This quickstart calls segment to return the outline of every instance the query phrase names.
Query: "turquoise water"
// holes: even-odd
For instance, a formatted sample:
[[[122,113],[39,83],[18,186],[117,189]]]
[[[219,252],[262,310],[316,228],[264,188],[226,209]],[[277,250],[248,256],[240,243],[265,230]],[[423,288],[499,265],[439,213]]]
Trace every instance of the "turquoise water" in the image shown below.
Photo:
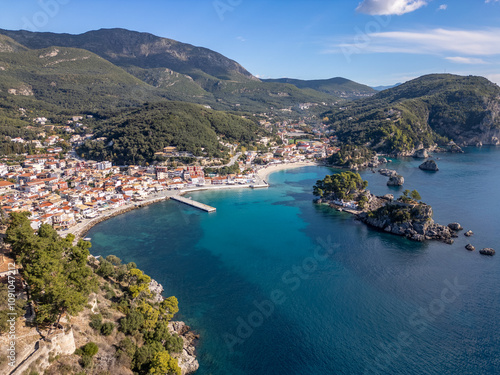
[[[200,374],[500,374],[500,280],[499,257],[486,257],[465,250],[464,245],[471,241],[477,248],[492,247],[500,251],[500,150],[494,148],[472,149],[461,155],[438,155],[439,173],[428,173],[417,168],[421,161],[411,159],[393,162],[387,166],[398,170],[406,179],[404,188],[417,189],[425,201],[433,206],[435,220],[443,224],[456,221],[476,234],[468,240],[461,234],[453,246],[437,242],[417,243],[368,228],[349,215],[312,204],[311,186],[333,170],[322,167],[308,167],[271,174],[270,189],[191,193],[192,198],[218,208],[216,213],[208,214],[172,201],[152,205],[103,222],[88,232],[93,242],[92,253],[98,255],[115,254],[127,262],[134,261],[143,270],[165,286],[165,294],[178,296],[183,320],[202,335],[199,348]],[[386,187],[386,177],[367,171],[362,176],[369,181],[369,189],[376,194],[399,193],[402,189]]]

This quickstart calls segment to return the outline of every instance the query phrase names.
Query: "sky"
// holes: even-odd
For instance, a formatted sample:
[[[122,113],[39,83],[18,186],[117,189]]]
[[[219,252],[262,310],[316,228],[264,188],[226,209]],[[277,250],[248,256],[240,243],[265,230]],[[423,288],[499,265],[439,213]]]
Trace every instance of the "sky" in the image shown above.
[[[325,79],[335,77],[344,77],[371,86],[396,84],[430,73],[451,73],[463,75],[481,75],[500,85],[500,0],[278,0],[31,0],[0,0],[0,28],[12,30],[24,29],[34,31],[79,34],[90,30],[119,27],[149,33],[214,50],[236,61],[257,77],[270,78]]]

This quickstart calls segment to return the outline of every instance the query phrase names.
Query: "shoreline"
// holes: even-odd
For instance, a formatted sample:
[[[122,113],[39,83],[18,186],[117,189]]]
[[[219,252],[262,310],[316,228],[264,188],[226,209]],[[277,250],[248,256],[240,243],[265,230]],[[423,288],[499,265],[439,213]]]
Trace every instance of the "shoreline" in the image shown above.
[[[123,206],[106,211],[98,217],[89,219],[85,219],[80,223],[64,231],[59,231],[59,234],[64,237],[69,234],[75,235],[75,242],[84,237],[88,231],[98,224],[111,218],[131,211],[143,207],[156,203],[167,200],[174,196],[182,196],[190,192],[205,191],[213,190],[214,191],[220,190],[258,188],[266,188],[270,186],[266,179],[271,173],[289,169],[295,169],[308,166],[321,166],[321,164],[314,162],[298,162],[294,163],[285,163],[273,165],[260,169],[256,172],[257,180],[255,184],[234,185],[225,185],[215,186],[211,185],[189,188],[178,190],[169,190],[158,193],[144,200],[126,204]]]
[[[293,169],[310,166],[322,166],[324,165],[316,162],[296,162],[294,163],[286,163],[270,165],[258,170],[257,173],[260,179],[268,183],[267,179],[272,173],[284,170]]]

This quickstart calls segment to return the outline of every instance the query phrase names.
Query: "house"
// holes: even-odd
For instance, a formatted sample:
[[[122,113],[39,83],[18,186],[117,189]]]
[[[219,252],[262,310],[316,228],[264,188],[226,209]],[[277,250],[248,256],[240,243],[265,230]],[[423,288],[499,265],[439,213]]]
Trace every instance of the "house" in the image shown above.
[[[11,182],[7,181],[0,181],[0,192],[3,192],[11,189],[15,187],[15,184]]]

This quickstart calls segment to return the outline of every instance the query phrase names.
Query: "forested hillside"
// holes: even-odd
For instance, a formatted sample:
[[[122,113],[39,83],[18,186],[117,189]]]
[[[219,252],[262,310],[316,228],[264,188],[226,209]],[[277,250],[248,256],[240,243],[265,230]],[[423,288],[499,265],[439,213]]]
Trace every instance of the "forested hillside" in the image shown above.
[[[220,142],[234,142],[246,144],[250,144],[259,138],[259,134],[263,132],[257,123],[243,117],[222,112],[211,110],[198,105],[176,102],[166,102],[166,103],[146,105],[140,108],[121,112],[101,122],[97,127],[95,133],[95,138],[104,140],[89,140],[78,151],[88,159],[109,160],[119,164],[141,164],[155,160],[155,153],[168,146],[176,146],[179,151],[185,151],[197,156],[217,157],[221,158],[227,155],[227,148]]]
[[[450,139],[460,144],[497,144],[500,137],[500,88],[484,78],[471,76],[466,77],[446,74],[424,76],[379,93],[370,98],[352,102],[337,110],[325,114],[340,140],[345,143],[369,146],[375,150],[390,153],[408,153],[418,148],[431,146],[436,143],[445,145]]]

